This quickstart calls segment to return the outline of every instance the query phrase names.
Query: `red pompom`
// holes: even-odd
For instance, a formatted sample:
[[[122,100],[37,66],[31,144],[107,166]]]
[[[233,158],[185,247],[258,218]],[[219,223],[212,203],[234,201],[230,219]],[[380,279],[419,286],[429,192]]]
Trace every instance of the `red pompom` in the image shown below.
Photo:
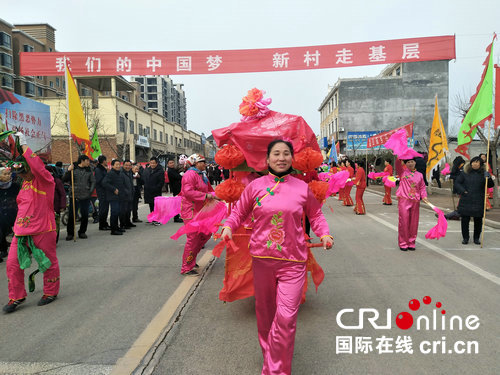
[[[329,183],[324,181],[320,181],[314,180],[308,184],[309,188],[313,193],[315,197],[319,202],[323,202],[326,198],[326,194],[329,187]]]
[[[323,157],[321,152],[314,150],[310,147],[307,147],[295,155],[292,165],[294,168],[303,172],[309,172],[314,170],[321,165],[323,161]]]
[[[238,147],[234,145],[224,145],[215,155],[215,159],[216,163],[223,167],[227,169],[231,169],[236,167],[241,164],[245,161],[245,157]]]
[[[229,179],[219,184],[215,189],[215,193],[217,197],[229,203],[237,201],[240,197],[246,186],[234,179]]]

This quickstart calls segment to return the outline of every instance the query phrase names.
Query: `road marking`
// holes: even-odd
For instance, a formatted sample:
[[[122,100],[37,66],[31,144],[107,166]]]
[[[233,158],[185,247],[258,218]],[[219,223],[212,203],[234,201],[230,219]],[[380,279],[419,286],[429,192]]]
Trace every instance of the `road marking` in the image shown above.
[[[191,288],[199,279],[198,277],[184,277],[182,281],[177,288],[163,306],[159,312],[148,325],[124,356],[118,360],[112,370],[111,374],[131,374],[140,364],[144,357],[155,343],[160,335],[168,325],[171,319],[186,296],[189,292]],[[200,270],[204,269],[213,256],[211,251],[206,251],[199,261]]]
[[[498,285],[500,285],[500,278],[460,258],[445,251],[425,240],[419,239],[417,237],[417,242],[423,245],[429,249],[434,251],[439,254],[463,266],[473,272],[489,280]],[[372,214],[367,212],[366,215],[379,222],[389,228],[397,232],[398,231],[398,227]]]
[[[108,365],[100,365],[67,363],[49,362],[0,362],[0,374],[26,374],[53,373],[76,374],[108,374],[111,372],[112,366]]]

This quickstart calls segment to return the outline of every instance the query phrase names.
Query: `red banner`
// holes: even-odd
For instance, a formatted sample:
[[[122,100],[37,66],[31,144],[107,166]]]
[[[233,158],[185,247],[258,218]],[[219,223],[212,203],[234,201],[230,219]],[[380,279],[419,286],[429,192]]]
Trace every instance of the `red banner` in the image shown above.
[[[367,139],[367,148],[370,148],[384,145],[386,141],[390,138],[390,136],[399,130],[403,128],[406,130],[407,137],[412,137],[413,135],[413,127],[414,123],[413,122],[408,124],[386,132],[380,133],[371,137]]]
[[[318,69],[407,62],[455,59],[455,36],[447,36],[427,37],[344,44],[301,47],[236,50],[164,52],[84,52],[54,53],[20,52],[20,74],[27,76],[55,76],[64,74],[64,59],[70,59],[72,74],[76,76],[154,75],[211,74],[280,71]]]

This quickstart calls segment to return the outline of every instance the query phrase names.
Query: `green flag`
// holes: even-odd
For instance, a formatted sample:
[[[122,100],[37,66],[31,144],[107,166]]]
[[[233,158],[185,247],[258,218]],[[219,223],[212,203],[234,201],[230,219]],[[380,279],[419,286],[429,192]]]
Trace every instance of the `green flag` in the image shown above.
[[[458,147],[454,150],[469,159],[470,159],[470,155],[468,153],[468,148],[473,139],[476,134],[478,126],[484,127],[485,121],[492,119],[493,101],[493,52],[493,40],[486,50],[490,53],[484,63],[485,67],[481,81],[478,86],[476,92],[470,99],[471,106],[463,120],[458,136]]]
[[[97,159],[100,154],[101,156],[101,150],[99,142],[97,128],[95,128],[93,136],[91,141],[91,145],[92,151],[91,155],[93,159]]]

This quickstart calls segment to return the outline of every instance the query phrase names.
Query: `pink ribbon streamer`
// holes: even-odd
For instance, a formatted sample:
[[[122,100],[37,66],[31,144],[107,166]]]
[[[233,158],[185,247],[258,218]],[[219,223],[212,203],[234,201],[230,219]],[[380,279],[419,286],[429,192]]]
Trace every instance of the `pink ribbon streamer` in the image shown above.
[[[445,175],[450,174],[450,166],[447,162],[445,165],[445,166],[441,172],[441,174],[445,176]]]
[[[426,235],[425,234],[425,238],[430,239],[438,239],[446,236],[447,229],[448,225],[448,223],[444,215],[443,211],[436,207],[433,207],[433,209],[438,215],[438,221],[436,225],[428,231]]]
[[[159,197],[155,197],[154,204],[154,211],[150,213],[147,217],[149,222],[156,221],[165,224],[172,218],[177,215],[181,213],[181,202],[182,198],[181,196],[169,197],[157,196]]]
[[[389,175],[387,172],[369,172],[368,174],[368,178],[374,180],[378,178],[382,178]]]
[[[197,233],[209,234],[214,233],[218,230],[220,224],[227,215],[227,207],[225,203],[217,200],[211,200],[195,215],[191,221],[181,227],[175,234],[171,236],[171,239],[176,240],[184,234],[196,232]]]
[[[398,158],[403,160],[410,159],[417,157],[422,157],[424,156],[407,146],[408,143],[407,138],[406,130],[403,128],[391,135],[384,145],[387,148],[392,150],[394,154],[398,156]]]

